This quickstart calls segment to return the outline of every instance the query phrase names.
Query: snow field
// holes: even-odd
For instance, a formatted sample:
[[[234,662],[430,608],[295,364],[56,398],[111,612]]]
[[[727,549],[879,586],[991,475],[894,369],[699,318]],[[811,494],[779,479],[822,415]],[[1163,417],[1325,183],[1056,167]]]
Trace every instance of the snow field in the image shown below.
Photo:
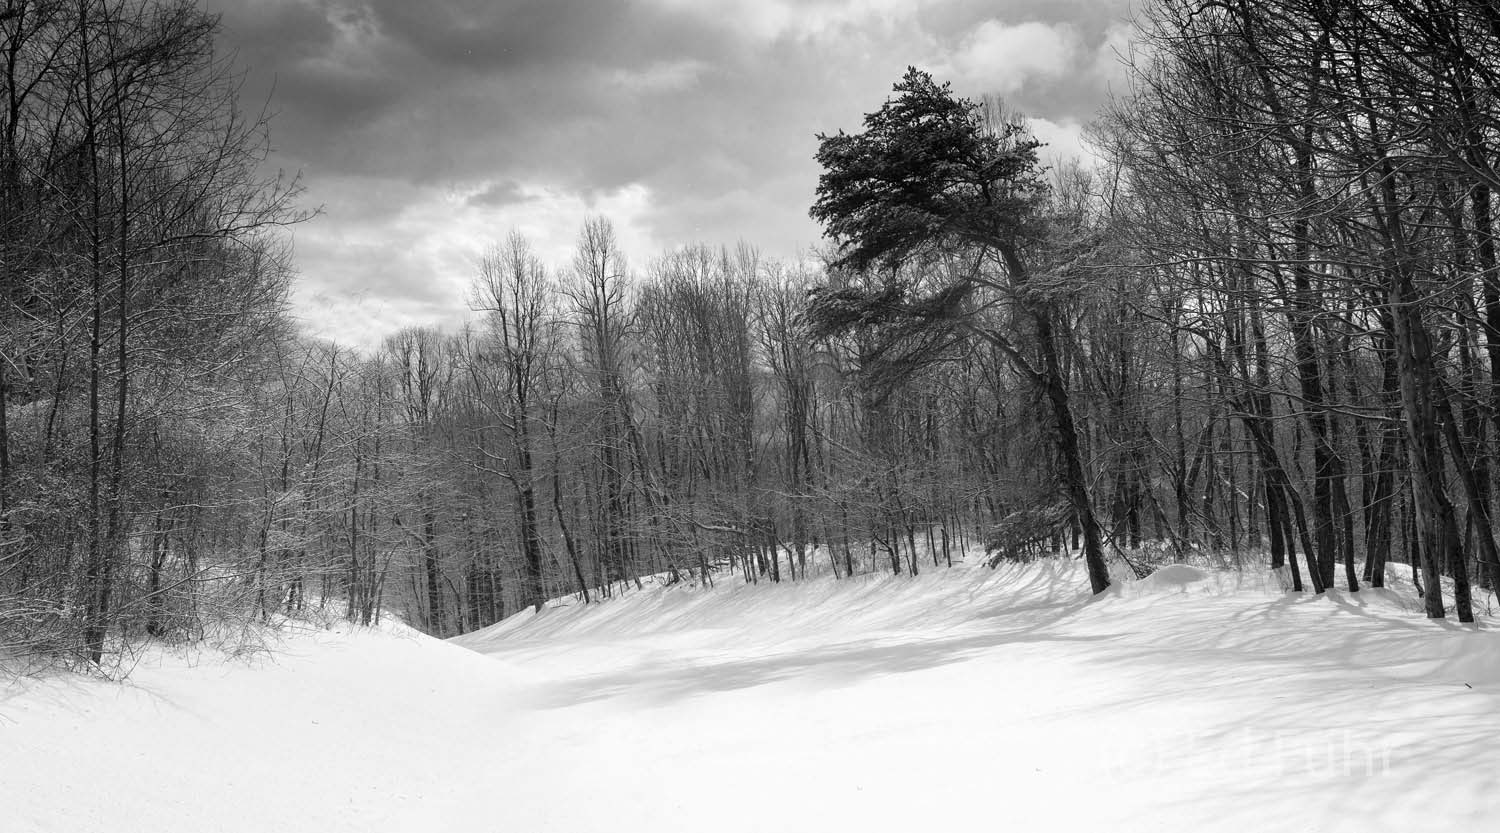
[[[651,587],[598,605],[563,603],[445,643],[414,634],[343,629],[289,635],[283,652],[250,662],[154,656],[123,685],[73,678],[20,682],[0,698],[0,831],[45,831],[484,830],[572,831],[1255,830],[1367,831],[1487,828],[1495,812],[1500,756],[1487,730],[1500,711],[1500,646],[1491,627],[1427,622],[1398,575],[1389,590],[1312,597],[1282,594],[1273,575],[1174,567],[1091,600],[1078,563],[1046,560],[990,570],[974,564],[907,577],[876,576],[748,586],[726,577],[715,588]]]

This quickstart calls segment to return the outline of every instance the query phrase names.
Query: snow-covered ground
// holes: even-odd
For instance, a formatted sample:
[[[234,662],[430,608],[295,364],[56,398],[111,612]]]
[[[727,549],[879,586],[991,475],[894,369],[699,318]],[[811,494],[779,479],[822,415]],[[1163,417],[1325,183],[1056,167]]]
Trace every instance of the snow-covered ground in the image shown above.
[[[1320,597],[1283,595],[1270,575],[1173,570],[1091,600],[1076,563],[936,569],[917,578],[880,576],[779,585],[653,588],[602,604],[561,606],[446,643],[407,633],[342,629],[290,635],[279,653],[253,662],[149,656],[124,685],[70,677],[12,683],[0,697],[0,831],[204,832],[209,831],[924,831],[1348,831],[1492,829],[1500,803],[1500,751],[1491,733],[1500,712],[1500,638],[1492,628],[1423,620],[1408,587]]]

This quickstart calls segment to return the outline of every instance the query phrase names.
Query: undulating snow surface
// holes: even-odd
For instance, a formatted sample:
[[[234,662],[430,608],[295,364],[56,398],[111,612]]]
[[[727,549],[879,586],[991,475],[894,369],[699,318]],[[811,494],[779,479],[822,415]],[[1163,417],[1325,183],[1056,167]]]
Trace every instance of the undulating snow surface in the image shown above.
[[[1282,594],[1273,576],[1174,568],[1091,600],[1077,564],[1051,561],[1024,566],[960,567],[909,577],[820,578],[792,585],[649,588],[600,605],[571,604],[520,616],[448,644],[407,633],[339,630],[290,635],[278,655],[249,662],[150,656],[123,685],[68,677],[10,684],[0,700],[0,831],[203,833],[207,831],[929,831],[1350,831],[1491,829],[1500,810],[1500,752],[1492,736],[1500,711],[1500,642],[1491,628],[1428,622],[1407,587],[1317,598]]]

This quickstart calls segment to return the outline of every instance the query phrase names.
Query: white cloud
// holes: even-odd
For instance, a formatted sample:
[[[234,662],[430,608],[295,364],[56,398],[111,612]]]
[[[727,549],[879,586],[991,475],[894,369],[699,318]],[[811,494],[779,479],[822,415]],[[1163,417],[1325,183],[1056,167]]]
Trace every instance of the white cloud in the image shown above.
[[[1060,78],[1074,66],[1081,48],[1079,36],[1070,23],[1052,24],[1029,22],[1011,25],[995,20],[987,20],[968,34],[944,63],[942,74],[954,76],[967,88],[1013,96],[1033,81]]]
[[[1125,22],[1116,22],[1106,30],[1104,39],[1095,54],[1092,69],[1095,75],[1107,83],[1122,81],[1126,76],[1126,60],[1130,58],[1136,33],[1132,25]]]
[[[807,2],[803,0],[656,0],[656,5],[667,10],[697,14],[716,21],[738,33],[749,35],[762,42],[785,38],[802,39],[844,35],[874,25],[889,27],[901,21],[910,21],[923,6],[931,5],[934,0],[848,0],[844,2]]]
[[[1043,164],[1056,168],[1071,160],[1077,159],[1087,165],[1095,165],[1100,159],[1084,141],[1084,125],[1073,119],[1055,121],[1043,118],[1028,118],[1027,122],[1034,136],[1045,144],[1037,153]]]
[[[629,93],[646,94],[682,91],[692,87],[707,67],[702,62],[694,60],[659,61],[639,70],[614,69],[607,76],[608,83]]]
[[[646,216],[654,209],[651,189],[637,182],[593,198],[544,186],[521,184],[516,189],[526,199],[501,206],[471,199],[492,186],[493,182],[460,191],[420,187],[389,196],[403,200],[403,208],[391,217],[362,223],[356,232],[348,225],[315,220],[297,230],[299,262],[303,275],[293,298],[308,333],[367,350],[377,348],[384,337],[406,326],[452,325],[469,317],[467,295],[485,248],[515,230],[528,237],[537,253],[552,270],[563,271],[570,265],[577,232],[588,216],[599,215],[610,219],[628,263],[643,264],[662,247],[646,228]],[[327,210],[331,218],[358,210],[359,190],[332,200]]]

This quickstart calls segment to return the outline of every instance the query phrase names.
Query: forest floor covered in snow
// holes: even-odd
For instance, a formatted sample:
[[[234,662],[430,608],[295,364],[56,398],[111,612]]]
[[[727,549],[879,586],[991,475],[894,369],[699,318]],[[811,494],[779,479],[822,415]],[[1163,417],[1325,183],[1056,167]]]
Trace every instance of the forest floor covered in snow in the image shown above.
[[[653,587],[593,606],[567,601],[446,643],[393,628],[289,631],[274,651],[245,660],[157,651],[144,656],[125,684],[65,675],[0,682],[0,831],[203,833],[207,831],[816,831],[839,830],[1377,831],[1491,828],[1500,805],[1500,751],[1492,732],[1500,710],[1500,632],[1490,616],[1473,626],[1424,620],[1410,586],[1320,596],[1283,594],[1271,575],[1174,568],[1090,599],[1080,564],[1050,560],[989,570],[974,563],[912,577],[873,576],[750,586],[728,577],[713,588]]]

